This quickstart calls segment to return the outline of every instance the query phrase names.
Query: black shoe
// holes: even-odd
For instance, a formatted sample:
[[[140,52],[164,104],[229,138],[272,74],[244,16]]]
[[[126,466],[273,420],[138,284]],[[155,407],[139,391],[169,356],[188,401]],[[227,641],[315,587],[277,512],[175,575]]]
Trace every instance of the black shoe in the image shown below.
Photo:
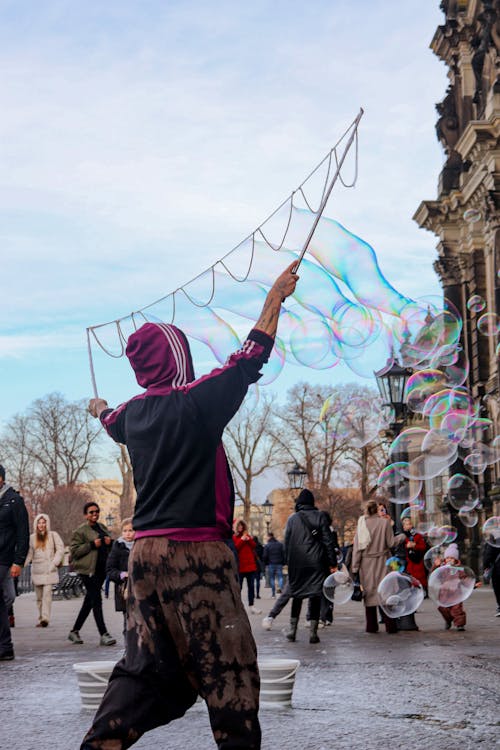
[[[444,626],[446,631],[447,630],[451,629],[452,623],[450,622],[446,622],[445,626]]]
[[[4,652],[0,654],[0,661],[9,661],[14,660],[15,657],[13,649]]]

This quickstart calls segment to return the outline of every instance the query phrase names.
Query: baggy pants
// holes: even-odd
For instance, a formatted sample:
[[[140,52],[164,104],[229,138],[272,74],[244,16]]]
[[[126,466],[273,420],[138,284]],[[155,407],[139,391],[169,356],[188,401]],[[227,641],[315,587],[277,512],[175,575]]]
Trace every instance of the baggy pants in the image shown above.
[[[448,623],[453,623],[457,627],[461,627],[465,626],[466,622],[466,614],[462,603],[461,603],[448,607],[444,607],[442,606],[438,607],[438,611],[440,612],[444,619]]]
[[[52,584],[45,584],[43,585],[35,585],[36,602],[37,604],[39,615],[39,622],[44,621],[48,623],[50,621],[52,601]]]
[[[261,735],[258,714],[260,685],[255,644],[248,619],[241,601],[234,556],[224,542],[191,543],[170,541],[163,537],[137,539],[129,558],[129,585],[127,605],[126,653],[113,670],[108,687],[81,750],[121,750],[130,747],[147,731],[181,717],[200,695],[206,702],[214,738],[220,750],[260,749]]]

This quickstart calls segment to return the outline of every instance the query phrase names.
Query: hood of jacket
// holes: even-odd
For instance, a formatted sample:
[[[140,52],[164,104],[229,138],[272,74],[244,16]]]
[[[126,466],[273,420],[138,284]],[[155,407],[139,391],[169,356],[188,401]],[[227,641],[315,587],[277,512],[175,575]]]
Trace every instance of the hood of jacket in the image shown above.
[[[151,388],[180,387],[194,380],[194,370],[189,345],[185,334],[174,325],[162,323],[146,323],[128,337],[126,354],[134,371],[138,384],[144,388]]]
[[[37,530],[37,526],[38,520],[43,517],[46,521],[47,527],[47,533],[50,533],[51,530],[50,519],[48,515],[44,513],[40,513],[35,516],[35,517],[33,521],[33,532],[36,536]]]

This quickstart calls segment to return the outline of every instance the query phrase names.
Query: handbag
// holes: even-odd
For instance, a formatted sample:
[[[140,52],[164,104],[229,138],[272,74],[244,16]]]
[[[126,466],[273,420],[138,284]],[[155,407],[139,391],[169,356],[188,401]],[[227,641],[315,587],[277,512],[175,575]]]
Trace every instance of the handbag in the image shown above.
[[[363,593],[361,589],[360,580],[359,574],[355,574],[353,579],[354,590],[350,600],[357,602],[361,602],[363,598]]]

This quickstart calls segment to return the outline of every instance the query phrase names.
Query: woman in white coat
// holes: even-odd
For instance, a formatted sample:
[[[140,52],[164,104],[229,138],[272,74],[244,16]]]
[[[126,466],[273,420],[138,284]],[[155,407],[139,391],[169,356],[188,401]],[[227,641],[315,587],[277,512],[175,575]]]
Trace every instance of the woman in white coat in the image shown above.
[[[31,575],[35,590],[39,616],[37,627],[47,627],[50,620],[52,597],[52,586],[60,581],[57,568],[62,564],[64,553],[64,544],[58,533],[50,530],[50,520],[47,514],[41,513],[36,516],[33,523],[34,532],[30,537],[30,546],[25,565],[32,564],[32,571]]]

